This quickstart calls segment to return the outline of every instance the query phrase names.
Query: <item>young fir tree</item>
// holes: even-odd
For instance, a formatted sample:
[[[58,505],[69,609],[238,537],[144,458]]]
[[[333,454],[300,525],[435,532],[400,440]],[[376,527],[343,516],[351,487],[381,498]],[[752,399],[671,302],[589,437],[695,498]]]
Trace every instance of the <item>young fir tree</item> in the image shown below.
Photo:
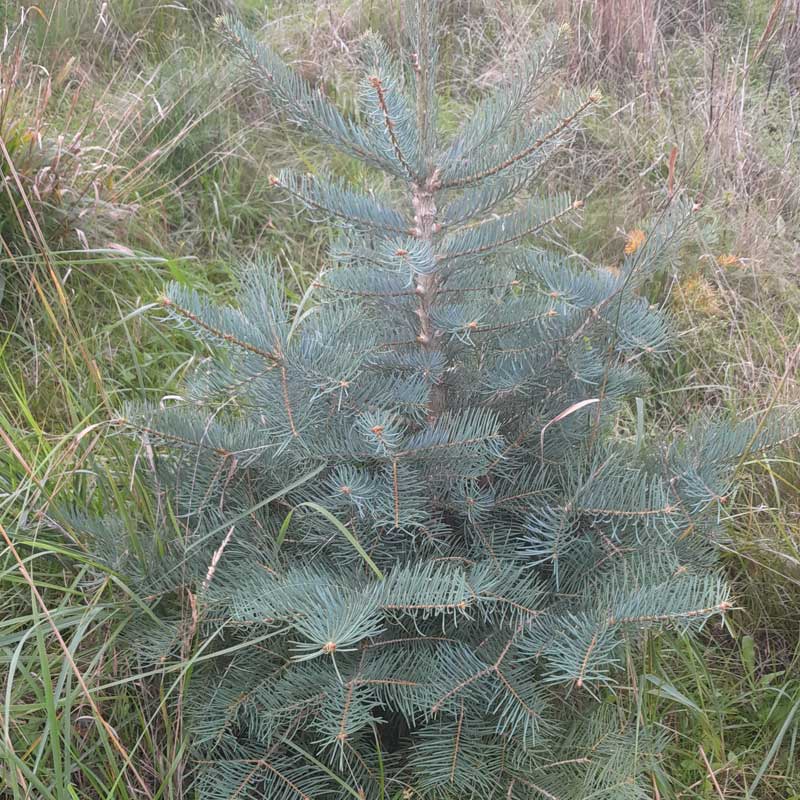
[[[271,179],[276,195],[295,199],[341,234],[307,296],[292,308],[274,268],[263,264],[245,272],[237,304],[219,308],[177,283],[162,301],[172,320],[213,344],[214,354],[187,384],[184,401],[129,413],[127,421],[148,443],[165,525],[114,562],[158,600],[159,628],[149,618],[139,650],[184,653],[187,635],[200,638],[203,658],[192,673],[187,697],[200,798],[543,798],[650,798],[660,741],[601,702],[624,676],[626,654],[647,627],[698,628],[731,605],[716,568],[715,545],[736,459],[767,436],[763,429],[700,423],[676,442],[647,445],[620,422],[620,414],[647,385],[641,363],[664,352],[670,338],[669,320],[636,291],[655,268],[663,269],[691,212],[674,200],[627,250],[618,269],[596,268],[544,246],[583,204],[564,194],[546,195],[533,179],[598,100],[597,95],[541,102],[542,80],[559,49],[557,29],[547,30],[523,71],[475,107],[455,136],[444,144],[436,126],[436,0],[417,0],[407,17],[410,48],[396,59],[376,37],[366,40],[358,118],[347,118],[232,19],[221,25],[257,85],[297,128],[391,178],[396,189],[384,198],[326,176],[282,173]],[[191,622],[182,621],[179,602],[191,601]],[[114,546],[114,527],[104,523],[105,540]]]

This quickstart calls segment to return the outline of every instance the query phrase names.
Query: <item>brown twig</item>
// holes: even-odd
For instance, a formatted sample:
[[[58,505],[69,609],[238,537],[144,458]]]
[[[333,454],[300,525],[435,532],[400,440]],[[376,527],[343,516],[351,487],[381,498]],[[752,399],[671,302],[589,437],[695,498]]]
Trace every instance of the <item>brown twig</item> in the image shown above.
[[[709,777],[720,799],[721,800],[725,800],[724,794],[718,782],[715,774],[711,767],[702,745],[699,745],[699,752],[707,771]]]

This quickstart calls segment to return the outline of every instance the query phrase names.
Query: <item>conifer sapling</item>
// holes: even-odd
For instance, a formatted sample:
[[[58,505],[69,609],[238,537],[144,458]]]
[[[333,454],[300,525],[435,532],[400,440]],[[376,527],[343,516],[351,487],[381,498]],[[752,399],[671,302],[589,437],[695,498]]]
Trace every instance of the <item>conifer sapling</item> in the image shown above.
[[[164,525],[142,536],[139,552],[108,552],[115,565],[157,598],[158,626],[148,617],[138,651],[159,661],[182,654],[186,631],[180,606],[188,595],[196,612],[192,632],[203,645],[203,659],[193,668],[187,698],[198,794],[202,798],[609,798],[644,797],[658,766],[659,738],[622,718],[606,698],[625,677],[625,653],[648,627],[698,628],[730,607],[728,591],[716,568],[715,543],[739,455],[772,437],[772,429],[701,422],[673,442],[649,444],[626,422],[632,398],[647,391],[644,363],[666,353],[671,337],[669,320],[638,291],[649,275],[672,259],[692,212],[676,198],[656,214],[613,271],[592,266],[556,244],[566,225],[579,223],[582,203],[565,193],[546,193],[541,170],[596,106],[599,96],[545,95],[545,80],[561,49],[558,28],[545,29],[524,70],[476,105],[454,137],[445,142],[437,129],[437,17],[435,0],[416,0],[407,13],[409,48],[395,57],[376,36],[364,40],[358,119],[347,117],[232,18],[220,21],[224,37],[245,64],[250,80],[303,136],[312,136],[363,164],[369,177],[384,174],[385,196],[325,175],[282,172],[270,179],[277,197],[290,198],[339,232],[324,266],[304,298],[290,305],[277,268],[267,262],[245,269],[237,303],[218,307],[178,283],[169,287],[163,305],[173,322],[208,341],[214,351],[186,384],[182,402],[129,410],[125,422],[153,447],[154,481]],[[99,539],[114,547],[114,527],[96,524]]]

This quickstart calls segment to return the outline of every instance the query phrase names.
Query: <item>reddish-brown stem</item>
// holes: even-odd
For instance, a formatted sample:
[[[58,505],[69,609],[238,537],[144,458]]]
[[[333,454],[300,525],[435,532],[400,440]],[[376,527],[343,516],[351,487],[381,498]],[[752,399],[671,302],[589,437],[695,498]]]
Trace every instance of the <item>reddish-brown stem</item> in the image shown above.
[[[426,181],[414,184],[412,192],[412,201],[415,225],[414,234],[417,239],[432,244],[435,234],[440,230],[436,220],[437,208],[435,194],[439,187],[439,171],[435,170]],[[419,333],[416,340],[427,350],[436,349],[436,339],[441,335],[435,330],[431,312],[439,287],[439,276],[435,273],[415,273],[415,292],[419,299],[419,306],[416,312],[419,319]],[[429,405],[429,416],[432,420],[444,410],[444,387],[440,384],[434,384]]]
[[[398,160],[411,180],[415,180],[415,176],[413,171],[404,156],[394,131],[396,124],[391,118],[385,96],[385,91],[379,77],[374,76],[369,80],[376,92],[379,106],[383,115],[385,128],[393,149]]]

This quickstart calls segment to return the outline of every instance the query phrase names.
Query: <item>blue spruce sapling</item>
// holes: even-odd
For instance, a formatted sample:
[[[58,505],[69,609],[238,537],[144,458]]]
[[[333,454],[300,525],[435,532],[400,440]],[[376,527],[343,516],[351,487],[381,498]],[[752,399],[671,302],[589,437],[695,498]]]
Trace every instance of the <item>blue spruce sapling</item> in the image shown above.
[[[160,623],[146,622],[140,651],[162,660],[180,654],[187,629],[179,605],[187,595],[194,610],[191,632],[203,645],[203,656],[192,672],[187,699],[198,796],[204,798],[482,798],[570,800],[643,797],[658,763],[659,739],[621,719],[604,699],[623,678],[625,652],[648,627],[697,628],[730,607],[729,593],[717,570],[714,542],[739,455],[766,440],[766,430],[701,423],[674,442],[649,445],[627,431],[619,413],[648,385],[642,363],[665,352],[670,340],[670,321],[638,292],[644,280],[673,255],[691,212],[676,199],[660,212],[615,271],[593,267],[545,244],[579,216],[582,203],[566,194],[546,194],[537,176],[600,98],[563,95],[536,114],[542,83],[560,49],[558,29],[547,29],[522,73],[476,105],[449,143],[436,130],[437,21],[435,0],[416,0],[408,14],[409,48],[397,60],[375,36],[365,40],[358,120],[346,116],[233,19],[220,22],[225,38],[246,66],[250,80],[298,131],[347,154],[392,186],[384,197],[326,175],[283,172],[271,179],[277,197],[291,198],[339,231],[325,265],[300,303],[289,304],[278,271],[267,262],[244,270],[238,302],[223,308],[174,283],[162,303],[172,320],[210,343],[214,353],[187,382],[181,403],[130,410],[124,422],[153,448],[154,479],[164,523],[135,553],[115,554],[116,564],[156,598]]]

